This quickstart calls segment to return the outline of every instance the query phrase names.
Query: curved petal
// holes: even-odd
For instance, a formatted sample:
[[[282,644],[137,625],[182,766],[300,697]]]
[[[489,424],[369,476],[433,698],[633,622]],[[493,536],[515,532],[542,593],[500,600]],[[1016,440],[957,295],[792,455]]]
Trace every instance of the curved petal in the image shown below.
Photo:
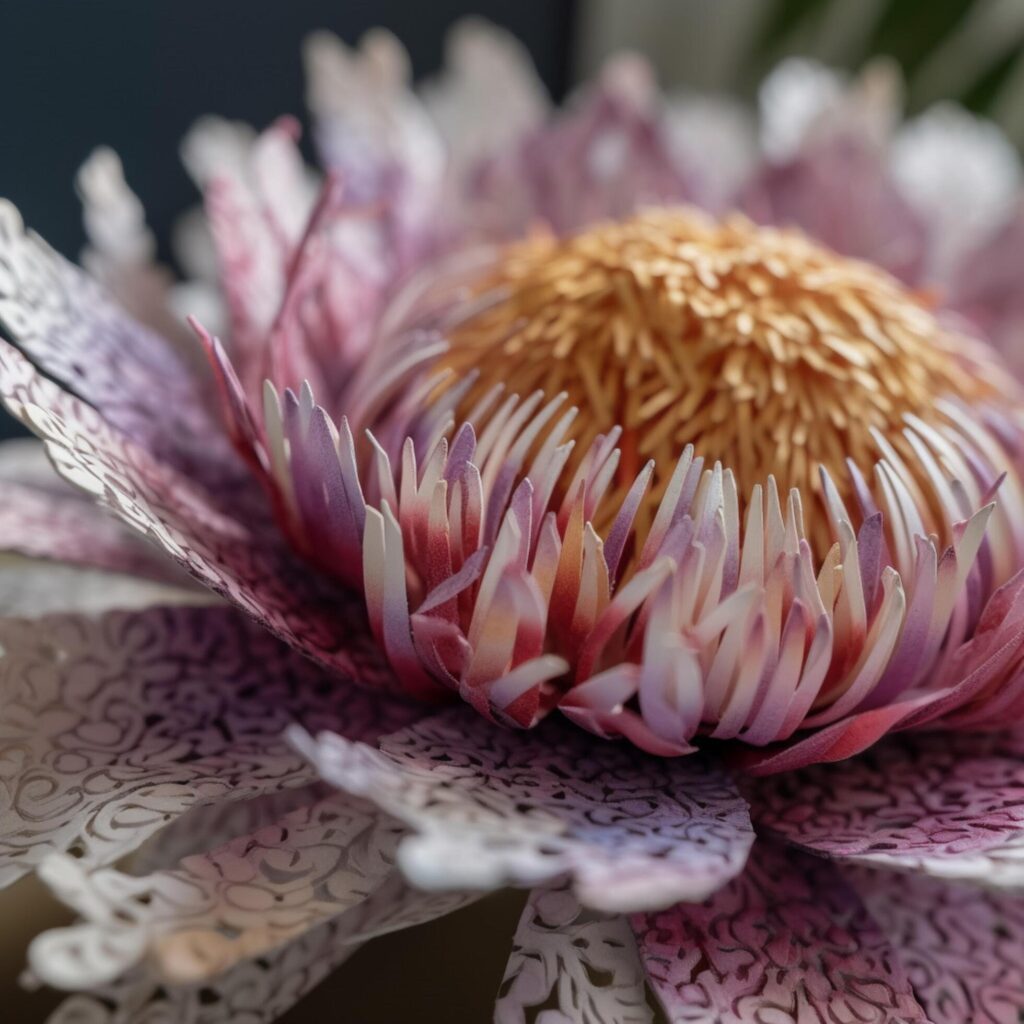
[[[292,737],[329,783],[371,800],[417,832],[399,847],[399,862],[412,883],[427,888],[495,888],[504,884],[534,885],[566,876],[572,877],[575,896],[587,907],[610,912],[666,906],[680,900],[700,900],[741,870],[753,838],[745,805],[726,774],[696,755],[679,761],[658,761],[621,745],[597,742],[561,723],[548,722],[528,733],[499,730],[464,709],[438,715],[382,740],[380,751],[324,733],[315,740],[296,729]]]
[[[353,953],[361,942],[378,934],[419,925],[457,909],[466,899],[460,894],[415,893],[394,880],[347,913],[324,923],[267,956],[243,960],[221,976],[201,985],[169,985],[143,969],[134,970],[112,985],[104,986],[92,993],[72,996],[51,1016],[47,1024],[271,1024]]]
[[[276,635],[321,662],[367,684],[390,685],[390,674],[380,667],[377,653],[363,625],[364,614],[356,597],[340,589],[327,590],[283,546],[276,534],[269,536],[222,515],[210,503],[207,493],[124,437],[92,409],[43,378],[12,346],[0,341],[0,394],[10,410],[42,437],[57,471],[67,480],[92,495],[135,530],[150,537],[195,578],[242,608]]]
[[[193,985],[210,981],[244,961],[260,957],[328,921],[344,916],[335,930],[335,942],[348,945],[393,927],[367,911],[367,902],[396,900],[405,890],[395,879],[393,856],[403,828],[368,804],[337,793],[325,795],[312,790],[298,807],[206,851],[189,855],[173,866],[137,875],[110,868],[89,871],[71,857],[56,854],[43,863],[40,872],[59,898],[82,914],[85,922],[43,933],[30,946],[29,961],[35,977],[56,987],[76,989],[110,983],[145,960],[148,970],[169,984]],[[433,906],[453,909],[477,897],[455,894],[447,904],[435,899]],[[393,922],[395,928],[413,922]]]
[[[859,868],[845,871],[870,913],[891,942],[907,972],[917,998],[932,1024],[1019,1024],[1022,993],[1024,989],[1024,899],[948,884],[923,876],[905,876]]]
[[[758,222],[796,226],[842,254],[873,261],[911,284],[919,280],[927,254],[927,233],[924,223],[896,187],[879,155],[856,138],[824,139],[783,163],[765,165],[737,198],[737,205]]]
[[[240,460],[235,456],[205,404],[209,384],[186,367],[169,342],[131,319],[106,296],[97,284],[24,228],[15,207],[0,202],[0,323],[23,351],[53,376],[102,411],[107,420],[160,460],[207,484],[216,495],[252,489]]]
[[[746,870],[702,905],[681,905],[659,914],[637,915],[632,919],[643,964],[670,1021],[706,1024],[750,1024],[771,1019],[772,1024],[801,1024],[812,1021],[869,1021],[875,1024],[927,1024],[927,1020],[890,945],[835,867],[825,861],[762,843],[755,848]]]
[[[532,891],[521,917],[495,1011],[495,1024],[526,1024],[539,1010],[579,1024],[654,1024],[654,1010],[649,1004],[635,942],[627,921],[621,917],[606,917],[585,911],[565,887]]]
[[[995,849],[1024,832],[1024,730],[1003,734],[977,735],[949,733],[892,737],[847,762],[809,767],[793,773],[753,780],[745,786],[756,822],[761,827],[816,852],[871,862],[879,860],[911,868]]]
[[[67,851],[86,867],[113,862],[191,806],[219,799],[241,799],[310,781],[311,771],[281,738],[285,727],[298,720],[313,728],[338,728],[357,739],[369,739],[411,720],[414,708],[339,681],[290,651],[232,609],[183,607],[109,614],[94,620],[72,615],[0,622],[0,749],[0,882],[12,882],[55,851]]]
[[[52,489],[32,486],[4,479],[0,473],[3,496],[0,506],[0,550],[136,576],[183,587],[190,587],[191,583],[174,565],[78,493],[68,490],[57,493]]]

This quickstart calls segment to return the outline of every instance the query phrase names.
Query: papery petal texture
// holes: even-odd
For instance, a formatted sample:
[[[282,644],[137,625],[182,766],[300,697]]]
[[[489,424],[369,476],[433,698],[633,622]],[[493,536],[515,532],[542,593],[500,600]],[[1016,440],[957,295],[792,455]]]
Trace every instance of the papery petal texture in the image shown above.
[[[410,880],[424,888],[495,887],[505,884],[532,885],[569,876],[575,897],[585,906],[611,912],[668,905],[680,899],[701,899],[741,870],[753,838],[745,805],[728,776],[697,756],[680,762],[661,762],[617,745],[595,745],[584,736],[551,723],[529,734],[493,729],[462,710],[452,710],[382,739],[380,752],[327,734],[313,739],[293,730],[294,741],[307,753],[327,782],[375,803],[415,832],[399,849],[399,862]]]
[[[924,876],[902,876],[883,871],[858,869],[845,872],[869,911],[891,943],[906,970],[916,996],[932,1024],[960,1024],[963,1020],[978,1024],[1015,1024],[1020,1020],[1024,942],[1024,902],[1021,898],[938,881]]]
[[[229,608],[155,608],[91,619],[74,615],[3,622],[0,667],[4,756],[0,765],[2,853],[0,877],[7,884],[39,864],[52,852],[67,852],[84,868],[112,863],[190,807],[215,800],[236,800],[307,783],[313,775],[281,735],[289,724],[299,721],[309,728],[331,728],[357,739],[371,739],[412,719],[415,712],[405,703],[339,683]]]
[[[830,1024],[834,1021],[856,1020],[878,1024],[927,1024],[928,1019],[892,946],[835,867],[825,861],[760,843],[745,872],[701,905],[682,905],[660,913],[634,916],[633,925],[649,979],[669,1021],[708,1024],[744,1024],[768,1019],[774,1024]]]
[[[495,1011],[495,1024],[523,1024],[539,1011],[554,1019],[591,1024],[652,1024],[656,1018],[648,1000],[643,973],[628,921],[621,917],[607,917],[584,910],[565,887],[532,891],[517,929]]]
[[[966,871],[971,855],[996,852],[1024,836],[1024,739],[1018,731],[978,735],[936,733],[890,737],[853,760],[833,765],[819,765],[745,785],[758,826],[815,852],[918,870],[947,863],[953,872],[963,857]]]

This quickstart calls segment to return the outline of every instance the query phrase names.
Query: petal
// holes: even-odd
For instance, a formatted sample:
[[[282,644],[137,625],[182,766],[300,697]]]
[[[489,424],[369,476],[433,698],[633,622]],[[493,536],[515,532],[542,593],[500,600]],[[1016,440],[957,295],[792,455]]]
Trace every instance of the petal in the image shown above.
[[[516,931],[515,940],[496,1005],[495,1024],[524,1024],[541,1011],[545,1019],[586,1024],[648,1024],[656,1019],[649,1003],[634,939],[626,919],[593,914],[582,908],[567,888],[533,890],[530,895]]]
[[[256,1024],[271,1024],[350,956],[365,939],[384,932],[413,927],[457,909],[466,899],[459,894],[419,894],[392,881],[347,914],[324,923],[267,956],[243,960],[220,977],[198,985],[173,986],[139,968],[113,984],[101,987],[93,993],[72,996],[61,1005],[47,1024]]]
[[[828,862],[763,843],[756,846],[746,870],[702,905],[682,905],[658,914],[634,915],[633,925],[648,978],[670,1021],[709,1024],[749,1024],[769,1020],[774,1024],[803,1024],[808,1021],[869,1021],[875,1024],[925,1024],[927,1018],[915,1000],[908,979],[884,937],[837,870]]]
[[[753,838],[745,806],[727,775],[697,755],[673,762],[650,758],[622,745],[597,742],[562,723],[549,722],[529,733],[499,730],[462,708],[438,715],[383,740],[379,751],[325,733],[315,740],[295,729],[292,736],[331,784],[371,800],[417,832],[399,848],[399,862],[412,883],[425,888],[495,888],[505,884],[534,885],[569,875],[576,898],[587,907],[612,912],[666,906],[680,900],[702,899],[741,869]]]
[[[0,469],[0,485],[3,489],[3,499],[0,503],[0,549],[32,557],[52,559],[70,564],[96,568],[188,588],[192,584],[175,566],[81,495],[68,488],[37,487],[5,479]]]
[[[342,589],[322,589],[308,569],[284,549],[276,531],[264,536],[258,520],[252,529],[221,514],[211,503],[207,492],[124,437],[94,411],[41,376],[14,348],[0,341],[0,394],[9,408],[47,442],[47,452],[58,472],[67,480],[89,493],[133,528],[157,543],[196,579],[239,606],[270,630],[308,655],[368,684],[390,685],[390,674],[381,668],[357,599]]]
[[[494,154],[516,143],[523,135],[543,122],[549,112],[550,102],[527,49],[514,35],[482,19],[469,17],[456,23],[447,34],[445,42],[445,66],[443,72],[423,85],[421,93],[426,108],[444,137],[450,162],[463,171],[471,162]]]
[[[907,876],[859,868],[845,872],[876,922],[892,944],[908,974],[916,996],[932,1024],[1019,1024],[1024,984],[1024,900],[913,875]]]
[[[1012,215],[1019,195],[1021,179],[1020,157],[1012,144],[995,123],[977,117],[953,103],[939,103],[903,125],[894,140],[891,153],[892,174],[904,194],[929,225],[931,235],[929,277],[946,281],[967,253],[987,238]]]
[[[915,282],[920,276],[927,253],[926,226],[897,189],[879,155],[857,138],[840,137],[822,140],[784,163],[767,165],[742,191],[736,204],[757,222],[796,226],[841,253],[874,262],[907,282]]]
[[[412,707],[341,682],[289,650],[232,609],[183,607],[108,614],[95,620],[71,615],[0,622],[0,709],[0,881],[12,882],[55,851],[68,851],[86,866],[113,862],[191,806],[224,798],[239,799],[308,782],[312,773],[281,737],[285,727],[297,720],[312,728],[339,728],[354,738],[369,739],[412,720]]]
[[[752,813],[759,826],[816,852],[912,868],[947,863],[954,872],[958,858],[996,849],[1024,832],[1024,730],[1007,733],[972,735],[953,732],[892,737],[844,763],[815,765],[793,773],[750,781],[743,789],[751,801]]]
[[[111,423],[159,459],[204,482],[221,495],[248,486],[242,466],[203,403],[209,384],[189,369],[166,340],[136,322],[116,306],[93,281],[45,244],[41,238],[25,230],[16,209],[7,202],[0,204],[0,323],[20,347],[50,375],[100,410]]]
[[[58,897],[82,914],[85,922],[44,933],[32,943],[28,957],[35,977],[60,988],[90,988],[113,981],[145,960],[148,970],[170,984],[192,985],[213,979],[244,961],[263,956],[331,919],[340,918],[334,940],[340,944],[356,943],[393,926],[390,917],[378,920],[376,912],[405,891],[394,870],[393,855],[403,828],[368,804],[337,793],[324,794],[312,788],[298,807],[204,852],[190,855],[171,867],[138,875],[110,868],[89,871],[71,857],[54,854],[39,869]],[[434,899],[432,906],[453,909],[477,897],[456,895],[447,902]]]

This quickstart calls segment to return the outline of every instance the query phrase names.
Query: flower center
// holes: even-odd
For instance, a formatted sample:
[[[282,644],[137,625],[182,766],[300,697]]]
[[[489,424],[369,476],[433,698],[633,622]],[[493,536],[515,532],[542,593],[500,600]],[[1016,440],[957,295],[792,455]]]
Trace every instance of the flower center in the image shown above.
[[[474,370],[478,376],[458,408],[465,415],[496,383],[522,397],[539,389],[551,396],[564,391],[580,410],[573,426],[578,459],[594,437],[618,425],[623,429],[618,487],[627,488],[643,462],[653,458],[662,485],[683,448],[691,442],[709,464],[716,460],[734,473],[741,497],[772,474],[781,489],[798,488],[807,496],[821,492],[819,465],[827,469],[845,500],[852,495],[846,459],[867,471],[880,456],[877,431],[899,452],[906,451],[902,431],[907,415],[934,420],[936,400],[946,396],[979,397],[993,388],[965,371],[955,351],[960,339],[946,333],[919,300],[892,277],[871,266],[839,256],[795,232],[758,227],[738,216],[718,223],[688,208],[651,209],[623,222],[601,224],[569,239],[535,238],[511,247],[483,285],[495,300],[453,330],[443,364],[461,377]],[[648,511],[661,495],[657,486],[648,496]]]

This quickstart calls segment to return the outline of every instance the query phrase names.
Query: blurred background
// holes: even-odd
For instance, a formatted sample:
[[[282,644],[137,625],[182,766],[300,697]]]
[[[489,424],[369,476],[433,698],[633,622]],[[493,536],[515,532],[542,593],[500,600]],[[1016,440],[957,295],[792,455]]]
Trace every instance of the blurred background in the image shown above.
[[[430,0],[290,0],[286,3],[245,0],[44,0],[0,0],[0,37],[5,43],[0,69],[0,195],[15,201],[29,224],[69,257],[75,258],[85,242],[72,178],[95,145],[108,144],[122,156],[128,181],[144,201],[163,261],[171,260],[169,237],[175,218],[198,199],[177,158],[178,140],[197,117],[210,111],[263,126],[282,113],[304,111],[300,42],[312,29],[329,28],[352,44],[372,25],[387,26],[408,46],[416,75],[428,74],[440,64],[446,29],[465,14],[481,14],[513,32],[532,53],[543,80],[556,100],[596,69],[607,54],[626,46],[648,55],[666,88],[719,93],[754,104],[758,82],[779,60],[798,53],[853,71],[877,55],[895,59],[905,76],[908,113],[942,99],[954,99],[998,122],[1018,147],[1024,143],[1024,0],[632,0]],[[369,948],[286,1017],[289,1022],[341,1019],[362,1024],[399,1020],[477,1021],[489,1019],[489,1005],[504,968],[506,940],[518,915],[519,899],[503,897]],[[36,885],[25,882],[0,900],[0,1018],[26,1024],[41,1020],[58,999],[54,993],[22,994],[15,984],[30,934],[66,918]],[[391,984],[393,964],[400,964],[401,988]],[[0,413],[0,436],[15,431]]]

